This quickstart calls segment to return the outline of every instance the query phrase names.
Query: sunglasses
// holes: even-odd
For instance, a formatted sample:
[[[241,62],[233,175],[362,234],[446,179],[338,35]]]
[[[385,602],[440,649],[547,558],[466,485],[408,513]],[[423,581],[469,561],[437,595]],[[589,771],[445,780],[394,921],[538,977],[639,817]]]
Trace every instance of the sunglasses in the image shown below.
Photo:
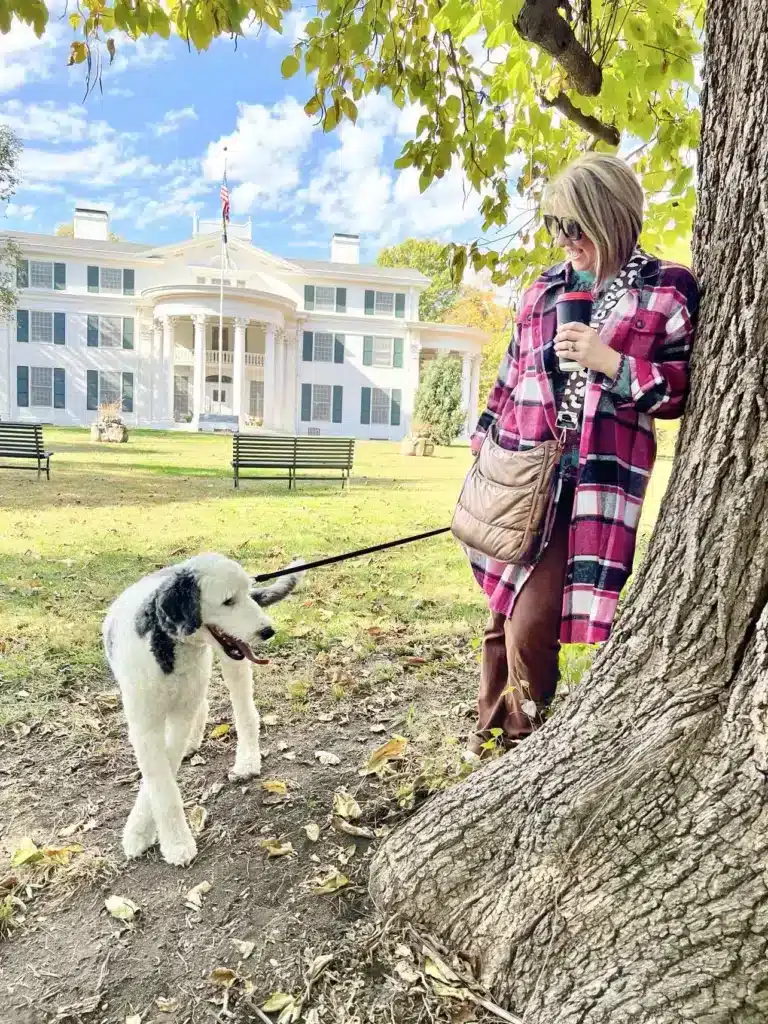
[[[544,215],[544,225],[550,236],[554,239],[561,233],[571,241],[579,241],[583,236],[583,231],[580,224],[575,220],[571,218],[559,218],[553,215]]]

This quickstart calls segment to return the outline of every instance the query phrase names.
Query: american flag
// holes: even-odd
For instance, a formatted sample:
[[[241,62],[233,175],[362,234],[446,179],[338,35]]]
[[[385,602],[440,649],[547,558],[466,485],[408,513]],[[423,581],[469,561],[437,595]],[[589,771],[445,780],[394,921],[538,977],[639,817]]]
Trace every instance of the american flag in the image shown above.
[[[221,185],[220,192],[220,198],[222,206],[222,219],[225,222],[230,220],[230,196],[227,182],[225,177]]]

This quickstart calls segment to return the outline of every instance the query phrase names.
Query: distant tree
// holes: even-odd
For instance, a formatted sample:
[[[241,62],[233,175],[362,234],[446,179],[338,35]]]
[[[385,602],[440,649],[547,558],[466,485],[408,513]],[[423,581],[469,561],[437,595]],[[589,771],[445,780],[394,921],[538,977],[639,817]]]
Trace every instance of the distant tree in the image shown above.
[[[405,267],[417,270],[430,278],[431,284],[421,293],[419,305],[419,316],[422,321],[440,321],[458,296],[458,287],[451,281],[451,268],[450,259],[445,246],[441,243],[433,240],[410,238],[398,244],[381,250],[377,258],[378,265],[388,267]]]
[[[74,238],[74,223],[71,221],[62,223],[56,226],[55,231],[55,235],[62,237]],[[113,242],[118,242],[123,241],[122,236],[110,231],[108,235],[109,240]]]
[[[462,286],[455,301],[442,318],[444,323],[470,326],[480,329],[485,332],[489,339],[483,349],[479,388],[479,399],[482,406],[496,380],[501,359],[508,346],[513,325],[513,315],[509,310],[497,302],[492,291],[487,291],[469,286]]]
[[[464,424],[466,411],[462,409],[462,370],[461,363],[453,357],[445,355],[428,364],[423,373],[415,399],[414,418],[415,423],[430,426],[430,434],[436,443],[442,445],[449,445],[460,433]]]
[[[0,125],[0,203],[8,203],[14,194],[19,183],[18,162],[22,149],[22,143],[11,129],[4,125]],[[7,319],[16,308],[16,266],[21,254],[17,245],[12,239],[6,238],[0,242],[0,319]]]

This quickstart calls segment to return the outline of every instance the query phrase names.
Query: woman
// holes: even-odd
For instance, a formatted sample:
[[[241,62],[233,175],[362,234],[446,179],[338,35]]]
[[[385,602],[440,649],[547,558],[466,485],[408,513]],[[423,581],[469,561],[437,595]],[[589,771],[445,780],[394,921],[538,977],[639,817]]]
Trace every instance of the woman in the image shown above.
[[[504,448],[523,451],[565,433],[566,448],[557,473],[556,510],[539,559],[533,566],[507,565],[470,550],[473,572],[489,599],[491,617],[484,636],[477,727],[468,749],[482,756],[498,737],[508,747],[535,730],[556,691],[560,642],[598,643],[608,638],[621,589],[630,574],[642,502],[655,455],[654,417],[672,419],[682,415],[689,381],[689,361],[698,305],[698,286],[689,270],[649,256],[636,246],[642,226],[644,196],[638,179],[624,161],[601,153],[577,160],[547,189],[543,202],[544,222],[556,245],[565,249],[566,260],[544,273],[523,296],[514,336],[471,443],[476,454],[489,430]],[[592,326],[570,322],[558,330],[555,303],[561,292],[588,289],[593,292]],[[583,369],[571,374],[559,371],[558,357],[577,363]]]

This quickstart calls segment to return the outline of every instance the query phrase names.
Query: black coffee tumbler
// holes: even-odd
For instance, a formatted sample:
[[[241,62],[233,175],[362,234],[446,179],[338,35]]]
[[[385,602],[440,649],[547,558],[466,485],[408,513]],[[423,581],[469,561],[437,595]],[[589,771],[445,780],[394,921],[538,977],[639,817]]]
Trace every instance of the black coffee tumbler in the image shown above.
[[[593,296],[591,292],[583,291],[562,293],[556,301],[557,325],[559,329],[566,324],[577,322],[589,326],[591,322]],[[560,370],[564,372],[571,372],[581,369],[580,364],[575,361],[566,359],[559,355],[558,360]]]

